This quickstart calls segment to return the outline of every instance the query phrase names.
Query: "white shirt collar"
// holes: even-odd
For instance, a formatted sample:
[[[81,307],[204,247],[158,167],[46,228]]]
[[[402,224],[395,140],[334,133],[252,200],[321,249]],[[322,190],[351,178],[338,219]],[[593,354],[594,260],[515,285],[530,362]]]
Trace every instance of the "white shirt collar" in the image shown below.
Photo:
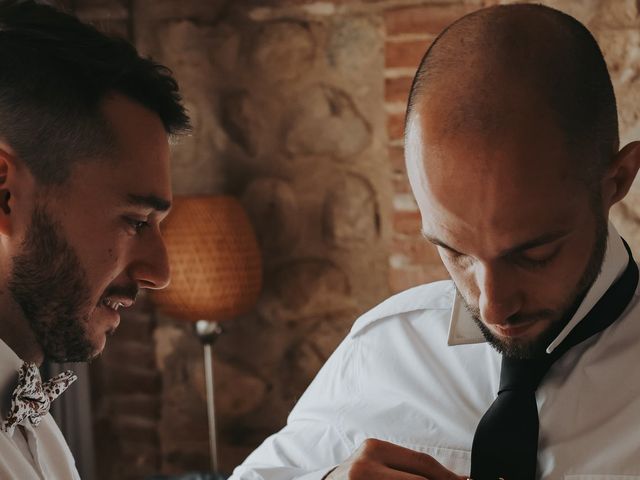
[[[600,274],[596,279],[570,321],[561,332],[547,348],[547,353],[551,353],[566,337],[571,331],[586,315],[604,294],[610,286],[622,273],[627,266],[628,255],[621,238],[613,225],[609,221],[607,247]],[[448,345],[456,345],[482,343],[486,341],[477,325],[459,297],[456,294],[452,310],[449,330]]]
[[[23,363],[24,363],[4,341],[0,339],[0,412],[2,412],[2,418],[10,409],[11,396],[17,383],[18,373]]]

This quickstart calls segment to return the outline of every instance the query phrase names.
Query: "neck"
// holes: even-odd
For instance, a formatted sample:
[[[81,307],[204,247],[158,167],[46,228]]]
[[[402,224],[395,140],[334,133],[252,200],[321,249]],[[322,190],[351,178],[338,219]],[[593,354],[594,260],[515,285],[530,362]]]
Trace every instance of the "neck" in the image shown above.
[[[44,359],[44,354],[40,345],[36,338],[34,333],[20,306],[14,300],[5,285],[0,291],[0,314],[3,318],[0,322],[0,337],[23,361],[36,363],[39,367]]]

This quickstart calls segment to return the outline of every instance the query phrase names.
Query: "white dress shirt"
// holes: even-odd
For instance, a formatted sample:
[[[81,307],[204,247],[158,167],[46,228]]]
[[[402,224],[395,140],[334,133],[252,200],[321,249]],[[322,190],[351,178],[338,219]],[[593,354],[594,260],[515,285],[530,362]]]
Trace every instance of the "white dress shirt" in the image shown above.
[[[448,280],[414,288],[392,297],[358,319],[349,334],[326,363],[291,413],[286,427],[270,437],[237,468],[230,480],[318,480],[352,454],[366,438],[376,438],[431,455],[446,467],[460,475],[469,475],[472,439],[478,422],[495,398],[498,390],[501,357],[484,339],[466,309],[457,301],[453,284]],[[540,420],[538,479],[640,480],[640,331],[640,308],[637,291],[622,316],[607,329],[571,349],[553,365],[536,394]],[[602,270],[573,318],[547,350],[553,350],[586,314],[627,266],[628,255],[616,230],[610,224],[607,249]]]
[[[33,427],[28,421],[23,428],[16,428],[12,435],[0,430],[0,480],[80,480],[73,457],[62,434],[51,415],[47,414],[41,421],[38,427]],[[11,403],[11,396],[18,379],[18,372],[24,362],[0,339],[0,422],[4,420],[10,409]]]

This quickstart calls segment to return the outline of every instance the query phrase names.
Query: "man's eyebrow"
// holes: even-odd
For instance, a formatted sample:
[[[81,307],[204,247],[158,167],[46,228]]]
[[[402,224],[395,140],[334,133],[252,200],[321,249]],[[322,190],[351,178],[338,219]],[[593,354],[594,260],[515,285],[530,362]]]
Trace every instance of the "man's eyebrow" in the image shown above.
[[[563,229],[547,233],[540,236],[531,240],[529,240],[506,250],[501,253],[500,256],[506,256],[550,243],[560,239],[569,234],[569,230]]]
[[[569,230],[558,230],[556,231],[550,232],[505,250],[500,253],[498,257],[502,257],[510,255],[543,245],[557,240],[569,234]],[[420,231],[423,237],[433,244],[450,250],[458,254],[462,254],[439,239],[430,235],[423,231]]]
[[[432,244],[445,248],[458,254],[462,254],[459,252],[455,249],[449,246],[445,243],[437,238],[432,236],[421,230],[421,235]]]
[[[127,197],[127,203],[131,206],[136,206],[150,208],[157,211],[162,212],[168,211],[171,206],[171,202],[155,195],[141,195],[129,194]]]

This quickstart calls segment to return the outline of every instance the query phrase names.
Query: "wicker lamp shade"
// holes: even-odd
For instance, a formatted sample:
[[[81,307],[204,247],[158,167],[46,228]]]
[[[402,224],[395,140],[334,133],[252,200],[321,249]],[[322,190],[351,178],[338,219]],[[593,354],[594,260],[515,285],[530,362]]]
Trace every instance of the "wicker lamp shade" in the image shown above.
[[[195,322],[199,320],[221,321],[231,319],[248,311],[254,306],[261,289],[262,277],[261,258],[256,238],[244,209],[234,197],[226,196],[175,197],[171,213],[162,224],[162,231],[167,247],[171,272],[171,284],[165,289],[152,292],[153,300],[160,309],[172,317]]]

